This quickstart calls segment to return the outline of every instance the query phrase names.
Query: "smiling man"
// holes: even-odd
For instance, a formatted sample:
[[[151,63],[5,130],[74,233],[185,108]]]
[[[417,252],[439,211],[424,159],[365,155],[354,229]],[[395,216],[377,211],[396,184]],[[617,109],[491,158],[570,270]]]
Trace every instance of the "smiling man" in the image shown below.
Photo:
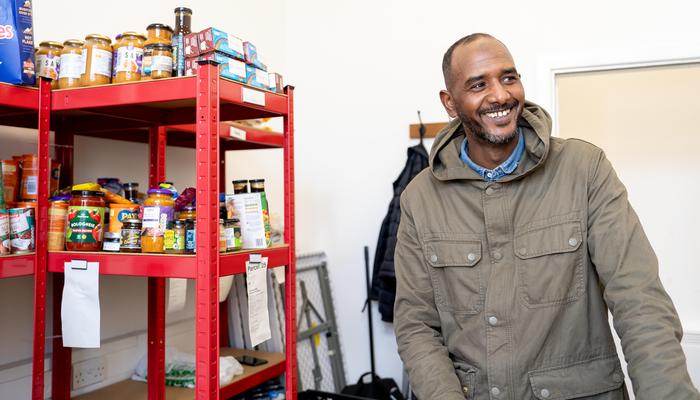
[[[621,367],[608,322],[609,309],[623,348],[637,400],[699,400],[700,396],[690,381],[681,345],[682,329],[675,309],[658,277],[658,261],[629,202],[624,188],[602,150],[582,140],[551,138],[551,119],[545,110],[525,100],[524,90],[511,55],[501,42],[487,34],[474,34],[458,40],[444,55],[443,67],[446,89],[440,92],[441,101],[453,121],[436,138],[430,156],[430,166],[414,178],[401,197],[401,219],[395,256],[397,287],[394,322],[399,350],[419,399],[575,399],[620,400],[628,398]]]

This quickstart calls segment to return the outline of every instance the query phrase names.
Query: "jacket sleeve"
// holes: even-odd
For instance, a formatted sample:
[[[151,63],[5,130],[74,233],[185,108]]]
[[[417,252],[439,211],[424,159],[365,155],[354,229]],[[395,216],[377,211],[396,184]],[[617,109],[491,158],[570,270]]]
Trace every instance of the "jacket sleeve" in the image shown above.
[[[620,338],[637,400],[673,399],[678,400],[699,400],[700,396],[692,384],[687,371],[686,360],[680,344],[682,336],[682,328],[672,301],[664,289],[658,275],[658,261],[637,216],[628,201],[626,189],[618,178],[610,163],[601,150],[590,171],[588,194],[589,198],[588,239],[589,253],[604,288],[604,297],[612,313],[614,327]]]
[[[395,251],[395,270],[397,282],[397,295],[394,307],[394,323],[399,353],[407,370],[413,390],[420,399],[463,400],[464,396],[452,362],[445,346],[441,332],[439,315],[435,305],[431,281],[422,254],[422,249],[411,212],[403,195],[401,201],[401,218],[397,236],[397,243]]]

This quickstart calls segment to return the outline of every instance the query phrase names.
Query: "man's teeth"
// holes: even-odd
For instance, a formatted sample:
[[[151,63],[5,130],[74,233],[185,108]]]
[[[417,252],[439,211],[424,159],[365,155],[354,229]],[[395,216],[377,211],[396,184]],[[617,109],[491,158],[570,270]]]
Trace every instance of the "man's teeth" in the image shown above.
[[[499,112],[486,113],[487,116],[491,118],[498,118],[507,116],[511,111],[511,109],[506,109],[508,110],[498,111]]]

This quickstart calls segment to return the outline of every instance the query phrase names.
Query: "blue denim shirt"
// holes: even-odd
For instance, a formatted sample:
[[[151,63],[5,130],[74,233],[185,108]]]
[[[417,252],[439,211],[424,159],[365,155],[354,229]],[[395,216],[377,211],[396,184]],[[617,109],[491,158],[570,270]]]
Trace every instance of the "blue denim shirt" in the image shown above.
[[[466,136],[461,145],[460,157],[463,162],[480,175],[486,181],[496,181],[504,176],[513,172],[518,166],[524,152],[525,146],[522,130],[518,127],[518,143],[512,154],[501,164],[494,169],[493,170],[487,169],[473,162],[468,156],[467,145],[467,141]]]

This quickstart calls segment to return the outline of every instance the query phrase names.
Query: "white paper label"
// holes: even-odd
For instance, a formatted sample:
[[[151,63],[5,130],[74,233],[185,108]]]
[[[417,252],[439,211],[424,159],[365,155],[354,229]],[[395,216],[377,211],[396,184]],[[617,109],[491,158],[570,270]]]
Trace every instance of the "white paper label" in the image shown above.
[[[267,278],[267,267],[268,259],[252,254],[246,264],[246,276],[248,300],[248,307],[249,329],[251,340],[251,345],[255,346],[271,338],[271,334],[268,307]]]
[[[36,75],[53,79],[58,79],[59,67],[61,58],[59,56],[49,55],[40,55],[36,57],[36,65],[38,69],[38,74]]]
[[[251,103],[256,105],[265,106],[265,94],[262,92],[248,88],[242,88],[242,94],[243,102]]]
[[[23,232],[29,230],[29,226],[28,221],[26,217],[26,214],[22,214],[19,218],[10,218],[10,231],[13,232]]]
[[[156,206],[150,206],[144,207],[143,214],[143,228],[158,229],[160,228],[160,207]]]
[[[110,76],[112,75],[112,54],[111,52],[100,49],[93,48],[91,58],[91,71],[92,75],[99,74],[99,75]]]
[[[255,69],[256,75],[256,81],[266,87],[269,87],[269,77],[268,73],[259,69]]]
[[[240,77],[244,79],[245,81],[246,74],[246,70],[245,63],[241,61],[232,59],[229,59],[228,64],[230,73],[231,73]]]
[[[63,346],[68,347],[96,348],[100,347],[100,322],[99,285],[99,263],[75,260],[64,263],[65,284],[64,282],[61,310],[62,334]]]
[[[38,176],[34,175],[35,176],[29,176],[23,177],[24,184],[26,188],[26,193],[29,195],[37,195],[38,191]]]
[[[247,136],[247,135],[246,131],[230,125],[229,130],[229,136],[233,138],[239,139],[245,141]]]
[[[243,55],[243,43],[241,39],[237,37],[230,34],[228,34],[228,47],[232,50],[242,55]]]
[[[171,57],[165,56],[151,56],[151,71],[171,71],[173,63]]]
[[[83,70],[83,58],[81,54],[62,54],[61,57],[61,67],[60,69],[59,78],[64,78],[79,79],[81,74]]]
[[[126,72],[137,74],[141,74],[141,69],[144,50],[141,48],[134,47],[130,45],[118,48],[117,53],[117,58],[114,63],[114,69],[115,73]]]

